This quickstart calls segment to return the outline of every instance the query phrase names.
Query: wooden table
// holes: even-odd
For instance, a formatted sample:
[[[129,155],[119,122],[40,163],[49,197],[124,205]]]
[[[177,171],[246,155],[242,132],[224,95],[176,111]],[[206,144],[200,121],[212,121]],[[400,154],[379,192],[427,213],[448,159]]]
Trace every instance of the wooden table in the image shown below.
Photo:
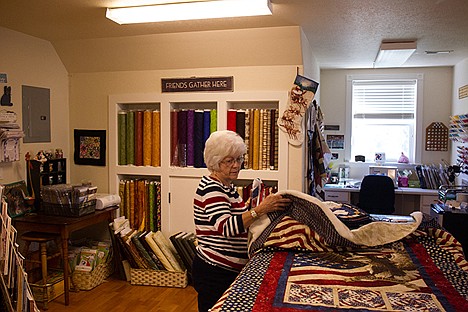
[[[68,241],[71,233],[73,232],[104,221],[112,222],[114,218],[114,214],[118,207],[118,205],[101,210],[97,210],[93,213],[79,217],[71,217],[53,216],[41,214],[32,214],[19,217],[12,219],[14,226],[18,232],[33,231],[60,234],[62,242],[64,273],[65,305],[69,305],[69,272],[67,264],[68,264]]]

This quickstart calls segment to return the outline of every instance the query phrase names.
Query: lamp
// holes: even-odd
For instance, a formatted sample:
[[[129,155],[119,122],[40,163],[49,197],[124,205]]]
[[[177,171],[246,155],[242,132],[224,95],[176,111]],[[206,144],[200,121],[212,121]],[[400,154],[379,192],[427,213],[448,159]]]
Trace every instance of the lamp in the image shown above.
[[[404,64],[408,59],[416,50],[416,41],[404,41],[402,42],[382,42],[377,56],[374,62],[374,68],[379,67],[398,67]]]
[[[119,24],[143,23],[201,19],[221,18],[247,16],[268,15],[272,15],[270,0],[212,0],[208,1],[204,1],[168,3],[141,6],[114,8],[108,8],[106,12],[106,17]]]

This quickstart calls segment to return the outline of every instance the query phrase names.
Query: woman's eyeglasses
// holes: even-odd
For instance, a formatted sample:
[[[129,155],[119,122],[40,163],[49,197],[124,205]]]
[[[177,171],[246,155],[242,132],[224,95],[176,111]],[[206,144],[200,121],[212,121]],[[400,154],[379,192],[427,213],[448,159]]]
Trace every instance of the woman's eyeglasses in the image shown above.
[[[220,162],[228,166],[233,166],[235,162],[240,165],[242,165],[244,161],[244,156],[240,156],[237,158],[229,158],[222,161]]]

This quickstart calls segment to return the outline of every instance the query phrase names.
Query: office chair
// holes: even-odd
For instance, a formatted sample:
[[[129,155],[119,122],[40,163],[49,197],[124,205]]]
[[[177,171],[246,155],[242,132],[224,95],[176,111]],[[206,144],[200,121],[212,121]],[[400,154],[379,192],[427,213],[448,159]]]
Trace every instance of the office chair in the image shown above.
[[[395,202],[395,193],[393,180],[389,177],[384,175],[366,175],[361,183],[359,195],[359,200],[358,207],[371,214],[393,214],[395,210],[394,206]]]

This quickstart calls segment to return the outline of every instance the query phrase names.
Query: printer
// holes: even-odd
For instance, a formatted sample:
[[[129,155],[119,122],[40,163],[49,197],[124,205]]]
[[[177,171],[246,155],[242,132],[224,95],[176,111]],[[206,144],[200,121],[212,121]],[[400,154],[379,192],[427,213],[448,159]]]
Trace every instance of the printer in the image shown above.
[[[369,166],[369,174],[381,175],[385,175],[390,177],[393,181],[394,183],[394,187],[397,188],[398,186],[398,176],[397,172],[398,168],[393,166]]]

